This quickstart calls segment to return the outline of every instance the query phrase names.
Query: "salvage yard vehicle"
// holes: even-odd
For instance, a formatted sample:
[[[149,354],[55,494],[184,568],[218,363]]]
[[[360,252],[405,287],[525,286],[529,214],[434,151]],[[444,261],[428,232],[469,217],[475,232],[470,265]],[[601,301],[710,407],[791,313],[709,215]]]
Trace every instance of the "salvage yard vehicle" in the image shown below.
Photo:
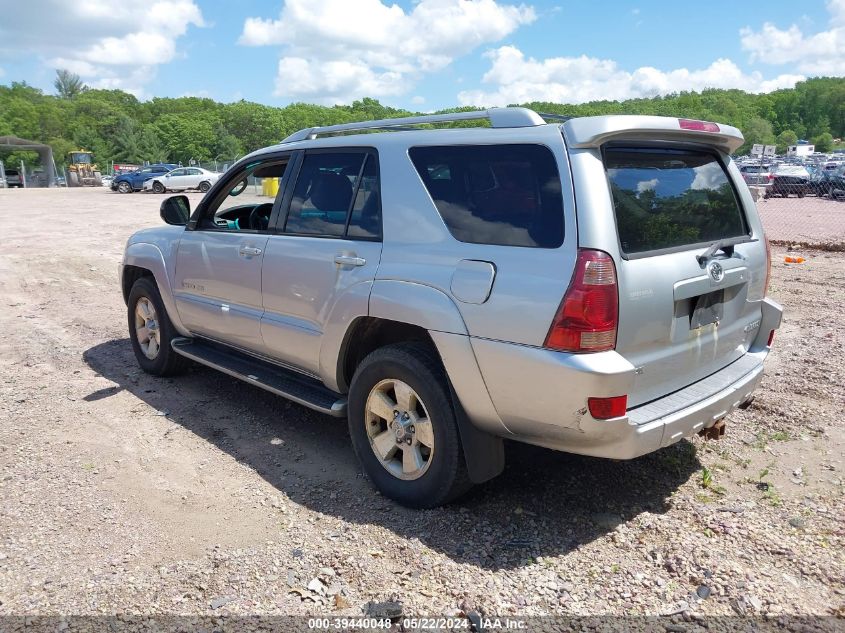
[[[193,189],[197,189],[203,193],[207,192],[220,176],[220,174],[205,169],[194,167],[182,167],[145,181],[143,187],[145,191],[153,191],[157,193],[164,193],[168,191],[175,191]]]
[[[162,175],[176,169],[179,165],[171,164],[152,164],[137,170],[121,173],[113,178],[110,185],[111,190],[124,194],[142,190],[144,183],[148,180],[157,176]]]
[[[326,414],[347,417],[352,444],[365,473],[383,494],[410,507],[434,507],[499,474],[504,466],[503,438],[598,457],[630,460],[700,432],[714,438],[724,432],[725,417],[751,400],[781,318],[781,307],[766,296],[770,264],[768,245],[751,195],[730,155],[744,142],[739,129],[715,123],[653,116],[600,116],[563,120],[519,107],[308,128],[236,162],[191,212],[187,196],[169,196],[161,205],[161,218],[171,226],[141,230],[129,238],[119,273],[133,351],[142,369],[157,376],[175,375],[193,360]],[[241,198],[250,177],[282,179],[275,200]],[[490,127],[418,129],[414,126],[485,119]]]
[[[812,192],[810,184],[810,175],[808,171],[805,167],[798,165],[780,165],[772,174],[771,184],[767,189],[765,193],[765,198],[779,196],[788,198],[790,194],[794,194],[799,197],[803,197]]]

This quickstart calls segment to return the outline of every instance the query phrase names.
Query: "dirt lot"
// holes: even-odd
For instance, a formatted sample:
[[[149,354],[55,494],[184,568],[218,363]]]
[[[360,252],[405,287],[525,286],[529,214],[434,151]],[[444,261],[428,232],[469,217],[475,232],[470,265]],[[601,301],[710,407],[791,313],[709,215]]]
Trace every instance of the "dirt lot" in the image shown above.
[[[158,223],[159,196],[92,190],[0,191],[0,614],[181,613],[360,614],[367,601],[399,600],[405,613],[434,615],[474,610],[489,614],[831,614],[845,614],[843,464],[845,392],[845,254],[805,252],[806,264],[785,265],[783,250],[776,250],[771,294],[787,308],[762,387],[753,406],[730,417],[726,439],[708,444],[698,438],[631,462],[600,461],[517,445],[509,445],[507,472],[450,507],[424,512],[405,510],[378,496],[359,473],[343,422],[317,414],[215,372],[198,368],[178,379],[154,379],[138,370],[127,339],[125,309],[115,276],[125,239],[136,229]]]

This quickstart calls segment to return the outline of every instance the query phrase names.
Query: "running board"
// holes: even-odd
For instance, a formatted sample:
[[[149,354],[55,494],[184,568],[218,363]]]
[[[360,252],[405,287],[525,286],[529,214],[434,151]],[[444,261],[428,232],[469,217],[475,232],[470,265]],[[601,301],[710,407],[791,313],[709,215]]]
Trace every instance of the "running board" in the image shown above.
[[[189,338],[177,338],[172,341],[172,350],[185,357],[310,408],[335,417],[345,417],[347,401],[345,397],[329,389],[316,380],[293,371],[263,361],[240,352],[200,340]]]

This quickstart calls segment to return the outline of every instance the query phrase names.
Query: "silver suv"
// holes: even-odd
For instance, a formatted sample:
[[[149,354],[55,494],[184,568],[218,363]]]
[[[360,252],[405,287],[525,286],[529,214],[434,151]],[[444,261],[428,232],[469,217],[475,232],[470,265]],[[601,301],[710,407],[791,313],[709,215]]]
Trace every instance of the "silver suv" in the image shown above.
[[[173,375],[193,360],[332,416],[347,417],[351,440],[364,471],[383,494],[411,507],[433,507],[500,473],[504,465],[503,438],[594,456],[625,459],[649,453],[698,432],[718,437],[731,410],[751,401],[783,311],[766,296],[769,266],[767,242],[751,196],[729,154],[744,142],[737,128],[708,122],[648,116],[604,116],[564,120],[518,107],[304,129],[237,162],[191,212],[185,195],[164,200],[160,215],[170,226],[139,231],[129,239],[120,272],[132,347],[143,370],[156,375]],[[447,127],[456,120],[483,120],[484,127]]]

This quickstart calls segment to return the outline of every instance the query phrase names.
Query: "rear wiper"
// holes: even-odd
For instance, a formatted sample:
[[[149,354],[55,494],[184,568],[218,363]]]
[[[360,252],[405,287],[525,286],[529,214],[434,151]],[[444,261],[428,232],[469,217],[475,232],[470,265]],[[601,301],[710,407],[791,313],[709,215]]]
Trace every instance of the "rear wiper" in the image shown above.
[[[734,248],[733,244],[728,243],[728,240],[717,240],[709,246],[705,252],[696,256],[698,262],[700,266],[704,266],[705,264],[717,251],[722,250],[728,255],[732,255]]]

